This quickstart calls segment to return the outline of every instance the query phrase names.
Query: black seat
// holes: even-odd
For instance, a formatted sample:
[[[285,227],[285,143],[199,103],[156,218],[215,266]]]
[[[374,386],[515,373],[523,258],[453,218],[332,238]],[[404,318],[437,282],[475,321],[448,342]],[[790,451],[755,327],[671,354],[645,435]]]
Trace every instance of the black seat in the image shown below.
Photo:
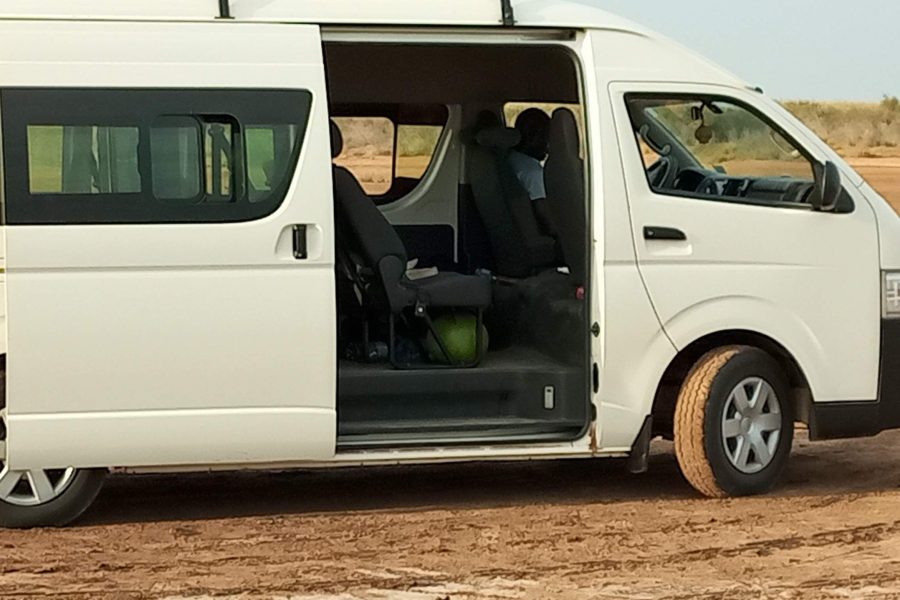
[[[555,260],[555,243],[553,239],[542,234],[527,192],[522,188],[508,163],[508,152],[519,143],[520,135],[515,129],[503,127],[495,114],[486,111],[480,115],[474,132],[469,135],[467,154],[467,170],[477,210],[487,230],[494,260],[494,269],[498,275],[517,278],[528,277],[543,267],[553,266]]]
[[[548,156],[544,169],[544,177],[548,203],[559,237],[564,259],[576,286],[583,286],[586,281],[586,252],[588,243],[586,233],[587,213],[585,199],[583,163],[579,156],[580,144],[576,119],[569,109],[561,108],[554,111],[551,121],[549,137]]]
[[[339,243],[339,259],[346,274],[353,279],[362,296],[376,307],[387,309],[390,323],[390,353],[392,362],[399,367],[394,357],[394,318],[412,306],[414,316],[424,320],[441,347],[441,338],[434,330],[428,311],[428,307],[467,309],[477,312],[478,347],[481,351],[481,318],[483,310],[491,305],[491,282],[489,278],[446,272],[422,279],[410,280],[407,274],[408,257],[404,245],[394,229],[374,203],[364,192],[354,175],[345,168],[335,165],[333,169],[336,225]],[[343,142],[340,130],[332,123],[331,130],[333,159],[341,153]],[[473,366],[481,359],[480,355],[474,363],[454,366]],[[442,347],[443,351],[449,362],[449,353]]]

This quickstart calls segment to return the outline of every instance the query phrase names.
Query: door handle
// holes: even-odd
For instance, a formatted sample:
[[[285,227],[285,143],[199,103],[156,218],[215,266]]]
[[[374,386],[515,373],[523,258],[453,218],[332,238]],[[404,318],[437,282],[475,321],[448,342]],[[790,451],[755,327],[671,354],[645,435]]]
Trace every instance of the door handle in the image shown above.
[[[293,255],[295,259],[299,260],[308,259],[307,236],[307,225],[293,225]]]
[[[643,236],[645,240],[681,241],[686,241],[687,237],[685,233],[677,228],[650,226],[645,226],[643,229]]]

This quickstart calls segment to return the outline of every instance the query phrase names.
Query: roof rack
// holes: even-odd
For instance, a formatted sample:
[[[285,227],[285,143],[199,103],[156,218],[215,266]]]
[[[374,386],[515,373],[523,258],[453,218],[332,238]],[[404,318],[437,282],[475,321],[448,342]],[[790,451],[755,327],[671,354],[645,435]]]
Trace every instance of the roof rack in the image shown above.
[[[514,11],[512,4],[512,0],[500,0],[501,6],[501,11],[502,25],[505,27],[513,27],[516,23]],[[230,0],[218,0],[219,13],[218,18],[221,19],[233,19],[230,9]]]
[[[511,0],[501,0],[501,5],[502,23],[504,27],[510,27],[514,26],[516,22],[514,12],[512,5]]]

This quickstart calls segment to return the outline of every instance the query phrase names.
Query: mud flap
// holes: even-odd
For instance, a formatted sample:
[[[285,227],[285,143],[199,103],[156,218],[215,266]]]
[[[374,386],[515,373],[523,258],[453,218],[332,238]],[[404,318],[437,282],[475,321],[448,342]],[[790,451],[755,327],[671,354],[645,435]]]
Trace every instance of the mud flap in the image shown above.
[[[647,473],[650,448],[650,444],[652,437],[652,415],[648,415],[630,451],[626,467],[628,471],[633,474]]]

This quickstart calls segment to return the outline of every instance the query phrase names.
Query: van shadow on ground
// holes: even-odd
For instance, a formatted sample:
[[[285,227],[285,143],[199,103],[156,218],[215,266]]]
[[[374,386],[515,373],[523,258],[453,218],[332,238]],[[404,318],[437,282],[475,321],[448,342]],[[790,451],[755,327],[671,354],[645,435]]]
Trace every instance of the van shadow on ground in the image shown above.
[[[83,525],[329,513],[355,511],[413,511],[437,509],[494,508],[535,504],[577,505],[655,500],[662,501],[692,500],[700,498],[680,475],[670,444],[660,443],[655,447],[648,474],[630,475],[621,459],[571,460],[309,470],[286,472],[240,472],[160,475],[117,475],[110,477],[97,502],[78,524]],[[900,433],[888,433],[873,439],[811,444],[804,439],[796,441],[790,466],[775,496],[827,496],[894,490],[900,486]]]

